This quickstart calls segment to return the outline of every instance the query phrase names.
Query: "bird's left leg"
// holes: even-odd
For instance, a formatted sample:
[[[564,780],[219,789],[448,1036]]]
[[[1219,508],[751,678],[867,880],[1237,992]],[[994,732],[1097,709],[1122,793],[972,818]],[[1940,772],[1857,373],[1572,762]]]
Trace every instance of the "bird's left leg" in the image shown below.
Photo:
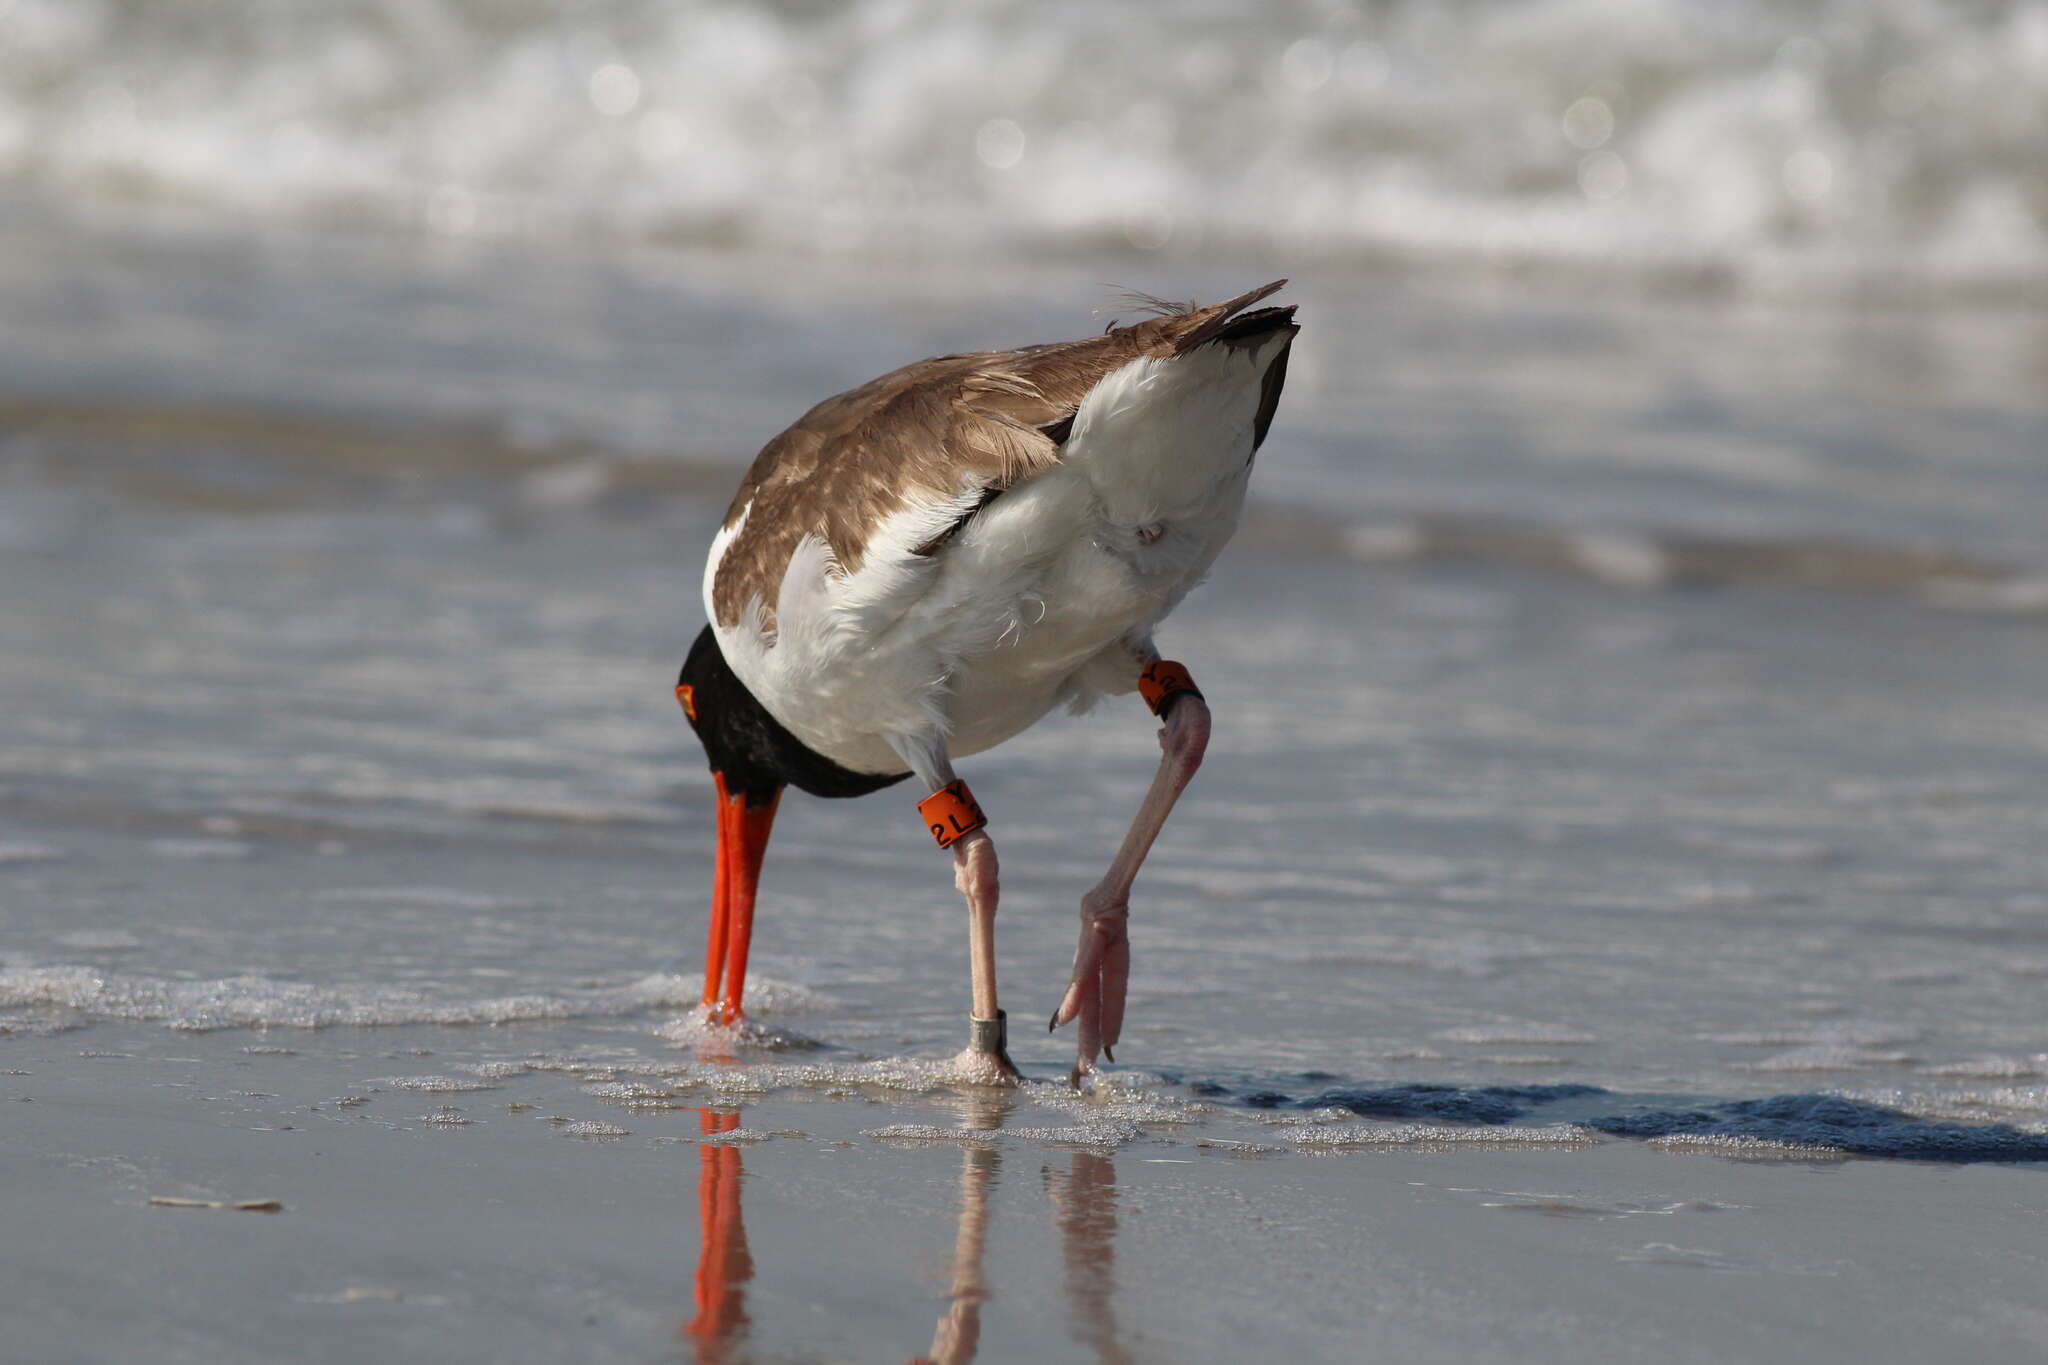
[[[1128,896],[1139,870],[1177,800],[1199,768],[1211,733],[1211,712],[1183,667],[1154,658],[1143,673],[1145,699],[1165,721],[1160,736],[1162,760],[1149,790],[1113,862],[1101,881],[1082,897],[1082,925],[1071,982],[1050,1024],[1053,1030],[1079,1017],[1078,1055],[1069,1079],[1077,1086],[1082,1076],[1093,1071],[1098,1050],[1113,1058],[1113,1048],[1121,1034],[1129,972]]]
[[[919,812],[937,843],[953,854],[956,887],[967,901],[972,995],[969,1047],[955,1058],[955,1068],[968,1078],[990,1084],[1015,1084],[1020,1076],[1007,1053],[1006,1018],[998,1003],[993,931],[999,895],[999,870],[995,847],[985,828],[987,821],[963,782],[955,776],[941,739],[934,737],[896,740],[893,745],[932,794],[919,802]]]

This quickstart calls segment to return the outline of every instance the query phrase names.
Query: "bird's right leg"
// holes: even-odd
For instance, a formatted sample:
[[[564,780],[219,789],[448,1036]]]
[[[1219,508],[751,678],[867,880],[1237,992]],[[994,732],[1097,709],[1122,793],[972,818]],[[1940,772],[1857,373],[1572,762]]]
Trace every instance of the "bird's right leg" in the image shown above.
[[[934,736],[892,738],[892,744],[930,793],[918,808],[936,842],[953,854],[956,888],[962,893],[968,908],[971,987],[970,1045],[955,1058],[955,1067],[970,1079],[991,1084],[1014,1084],[1021,1078],[1007,1053],[1006,1016],[999,1006],[993,934],[999,894],[999,868],[995,847],[985,830],[986,820],[964,784],[955,776],[942,739]]]
[[[1082,1077],[1094,1071],[1097,1051],[1110,1055],[1120,1035],[1131,965],[1127,928],[1130,889],[1165,821],[1200,766],[1211,732],[1210,708],[1181,665],[1157,659],[1156,652],[1139,680],[1148,706],[1165,720],[1159,736],[1163,756],[1152,784],[1116,856],[1102,880],[1082,898],[1082,927],[1070,984],[1051,1020],[1053,1030],[1078,1017],[1080,1024],[1076,1063],[1069,1081],[1078,1088]]]

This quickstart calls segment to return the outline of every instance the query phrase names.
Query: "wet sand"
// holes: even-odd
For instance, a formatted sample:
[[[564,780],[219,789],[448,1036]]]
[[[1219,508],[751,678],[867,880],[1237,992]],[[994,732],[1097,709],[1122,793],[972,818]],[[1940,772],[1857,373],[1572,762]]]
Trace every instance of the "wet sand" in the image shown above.
[[[446,1031],[174,1036],[127,1028],[10,1048],[29,1076],[7,1076],[9,1226],[5,1260],[11,1353],[24,1360],[349,1360],[372,1356],[516,1361],[913,1359],[984,1360],[1503,1360],[2030,1359],[2041,1346],[2038,1170],[1681,1154],[1642,1146],[1492,1142],[1479,1132],[1304,1155],[1282,1139],[1257,1150],[1208,1144],[1200,1117],[1156,1125],[1128,1142],[1014,1133],[1027,1125],[1071,1126],[1074,1107],[1049,1086],[1017,1096],[861,1092],[603,1102],[578,1075],[518,1069],[465,1090],[415,1091],[373,1077],[449,1066]],[[282,1200],[277,1214],[150,1206],[150,1197]],[[987,1133],[960,1141],[874,1137],[904,1122]],[[562,1045],[547,1029],[493,1034],[490,1054]]]

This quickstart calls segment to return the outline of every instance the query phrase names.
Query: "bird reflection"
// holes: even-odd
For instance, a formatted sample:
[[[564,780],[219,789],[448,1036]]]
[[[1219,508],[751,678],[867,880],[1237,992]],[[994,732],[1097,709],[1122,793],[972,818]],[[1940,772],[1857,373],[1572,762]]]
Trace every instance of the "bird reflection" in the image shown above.
[[[1112,1155],[1077,1149],[1062,1169],[1047,1164],[1041,1173],[1060,1240],[1072,1335],[1107,1365],[1125,1365],[1131,1358],[1121,1345],[1114,1307],[1114,1240],[1118,1225],[1117,1190]],[[754,1271],[742,1216],[742,1151],[730,1142],[704,1141],[699,1148],[700,1255],[695,1278],[695,1315],[681,1330],[693,1347],[695,1365],[727,1365],[744,1359],[747,1330],[746,1291]],[[958,1178],[959,1199],[945,1313],[938,1318],[928,1353],[911,1358],[910,1365],[964,1365],[976,1359],[981,1337],[981,1308],[991,1295],[983,1272],[992,1200],[1002,1162],[1001,1152],[991,1142],[973,1141],[962,1150]],[[977,1134],[1001,1129],[1017,1102],[1005,1093],[967,1097],[961,1112],[963,1130]],[[738,1112],[696,1109],[706,1139],[740,1128]]]
[[[1125,1365],[1131,1358],[1119,1343],[1114,1304],[1114,1240],[1118,1224],[1114,1159],[1109,1153],[1075,1150],[1065,1171],[1046,1166],[1041,1174],[1054,1208],[1054,1220],[1060,1231],[1072,1336],[1078,1341],[1093,1348],[1104,1365]]]
[[[733,1143],[703,1142],[699,1148],[700,1257],[695,1280],[695,1317],[681,1329],[694,1343],[696,1365],[722,1365],[730,1359],[748,1324],[744,1292],[753,1272],[741,1210],[742,1152]],[[698,1109],[703,1134],[709,1136],[738,1129],[740,1113]]]
[[[916,1358],[911,1365],[963,1365],[976,1357],[980,1336],[980,1308],[988,1295],[981,1272],[989,1213],[989,1195],[1000,1166],[1000,1153],[992,1146],[971,1145],[963,1151],[959,1183],[960,1198],[947,1313],[938,1319],[929,1355]],[[1008,1097],[970,1097],[964,1117],[968,1129],[987,1130],[999,1129],[1013,1107]]]

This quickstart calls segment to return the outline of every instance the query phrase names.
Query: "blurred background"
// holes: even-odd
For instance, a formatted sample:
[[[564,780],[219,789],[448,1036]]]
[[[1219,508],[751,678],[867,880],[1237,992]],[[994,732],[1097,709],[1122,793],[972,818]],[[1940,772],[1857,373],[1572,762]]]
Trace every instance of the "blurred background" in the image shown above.
[[[636,243],[892,260],[1129,249],[1187,262],[1252,249],[1307,262],[1570,267],[1667,275],[1699,287],[1899,296],[2036,290],[2048,253],[2048,10],[2026,0],[1581,0],[1232,4],[659,4],[628,0],[247,0],[9,0],[0,70],[0,171],[31,199],[129,213],[175,211],[255,229],[370,227],[491,241]]]
[[[1799,573],[1901,580],[1968,566],[1885,559],[1907,549],[1999,561],[2032,555],[2048,375],[2048,5],[2027,0],[1563,0],[1271,5],[525,3],[521,0],[3,0],[0,63],[0,392],[34,427],[83,421],[51,401],[80,399],[136,436],[270,417],[406,426],[480,441],[516,464],[598,457],[528,490],[545,502],[588,501],[643,458],[642,485],[709,461],[720,480],[810,401],[932,350],[985,348],[1092,331],[1121,287],[1209,298],[1282,273],[1323,320],[1300,342],[1287,415],[1305,445],[1265,487],[1277,499],[1337,501],[1371,522],[1367,552],[1405,553],[1419,542],[1376,525],[1431,516],[1865,544],[1879,559],[1804,561]],[[1680,566],[1632,541],[1580,559],[1632,581],[1737,570],[1702,559]],[[1463,547],[1555,560],[1561,552],[1485,538]]]

